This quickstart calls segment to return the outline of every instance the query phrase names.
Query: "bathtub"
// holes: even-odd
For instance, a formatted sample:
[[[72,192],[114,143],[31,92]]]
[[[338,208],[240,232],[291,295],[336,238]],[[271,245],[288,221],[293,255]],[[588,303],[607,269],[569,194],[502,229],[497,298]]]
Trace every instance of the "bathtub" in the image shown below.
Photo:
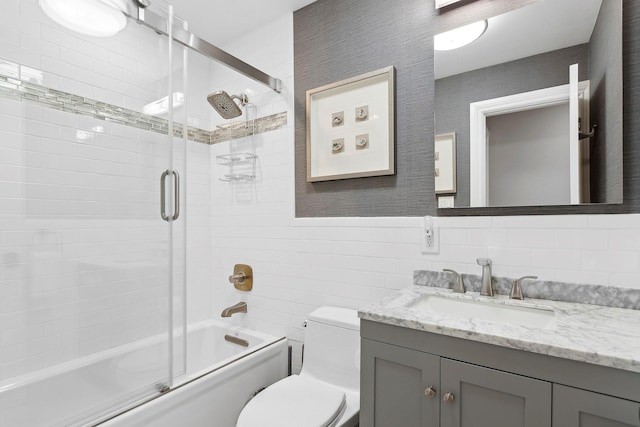
[[[40,371],[15,379],[9,384],[0,384],[0,425],[15,427],[38,427],[99,425],[103,427],[175,427],[234,426],[236,418],[244,405],[256,391],[271,384],[287,375],[288,352],[286,339],[273,336],[211,320],[188,326],[186,371],[177,376],[169,391],[136,401],[132,397],[151,393],[159,378],[167,378],[167,361],[155,363],[159,354],[166,354],[166,337],[158,336]],[[98,412],[94,409],[106,399],[111,396],[111,406]],[[114,416],[124,408],[130,408],[127,412]],[[174,363],[178,372],[180,363]]]

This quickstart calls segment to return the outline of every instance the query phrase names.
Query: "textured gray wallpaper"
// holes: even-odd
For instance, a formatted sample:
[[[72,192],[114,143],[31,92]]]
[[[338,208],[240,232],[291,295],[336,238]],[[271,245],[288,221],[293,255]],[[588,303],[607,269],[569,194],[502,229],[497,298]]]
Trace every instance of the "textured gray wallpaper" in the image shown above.
[[[612,76],[622,75],[622,27],[618,24],[622,11],[621,1],[608,0],[603,3],[589,45],[589,76],[591,83],[591,123],[597,123],[596,137],[590,140],[591,156],[591,202],[608,203],[619,203],[623,201],[622,186],[622,82]]]
[[[433,77],[432,27],[433,2],[421,0],[388,1],[384,0],[320,0],[294,13],[296,155],[296,216],[415,216],[435,213],[432,150],[433,132]],[[396,68],[396,175],[310,183],[306,182],[305,104],[307,90],[391,65]]]

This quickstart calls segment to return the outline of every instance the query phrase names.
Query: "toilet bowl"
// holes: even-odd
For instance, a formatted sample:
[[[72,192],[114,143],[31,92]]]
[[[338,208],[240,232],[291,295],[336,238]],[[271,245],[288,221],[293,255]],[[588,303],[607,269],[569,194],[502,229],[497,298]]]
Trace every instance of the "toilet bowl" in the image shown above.
[[[358,425],[359,415],[359,370],[360,348],[359,321],[356,310],[333,307],[322,307],[309,314],[306,328],[303,366],[299,375],[292,375],[275,383],[259,393],[246,404],[238,418],[236,427],[352,427]]]

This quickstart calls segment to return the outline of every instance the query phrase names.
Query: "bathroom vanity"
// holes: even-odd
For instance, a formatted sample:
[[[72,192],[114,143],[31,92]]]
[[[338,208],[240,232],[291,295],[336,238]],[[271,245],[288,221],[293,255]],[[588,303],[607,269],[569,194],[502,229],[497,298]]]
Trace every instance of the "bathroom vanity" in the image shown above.
[[[361,427],[424,426],[455,427],[459,426],[614,427],[640,426],[640,311],[591,305],[541,300],[514,301],[502,296],[487,298],[474,293],[454,294],[450,290],[423,286],[412,286],[389,298],[361,310]],[[520,320],[518,309],[532,312]],[[474,305],[486,306],[487,311],[474,311]],[[440,299],[447,304],[439,311]],[[499,318],[501,310],[506,310],[504,319]],[[457,303],[463,309],[456,313]],[[493,317],[485,321],[485,314]]]

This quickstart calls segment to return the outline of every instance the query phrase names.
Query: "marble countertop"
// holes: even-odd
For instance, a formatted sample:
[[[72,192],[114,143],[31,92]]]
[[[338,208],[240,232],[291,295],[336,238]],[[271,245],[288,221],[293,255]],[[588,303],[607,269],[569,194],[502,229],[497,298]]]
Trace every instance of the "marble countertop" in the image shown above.
[[[458,294],[447,289],[414,285],[384,299],[361,309],[358,313],[360,318],[387,324],[481,342],[526,351],[631,371],[640,373],[640,310],[616,308],[594,305],[534,299],[527,299],[523,301],[511,300],[504,294],[485,298],[474,292]],[[422,311],[409,307],[425,295],[441,295],[449,297],[484,301],[496,304],[521,305],[555,310],[555,324],[549,329],[542,329],[534,324],[526,326]]]

